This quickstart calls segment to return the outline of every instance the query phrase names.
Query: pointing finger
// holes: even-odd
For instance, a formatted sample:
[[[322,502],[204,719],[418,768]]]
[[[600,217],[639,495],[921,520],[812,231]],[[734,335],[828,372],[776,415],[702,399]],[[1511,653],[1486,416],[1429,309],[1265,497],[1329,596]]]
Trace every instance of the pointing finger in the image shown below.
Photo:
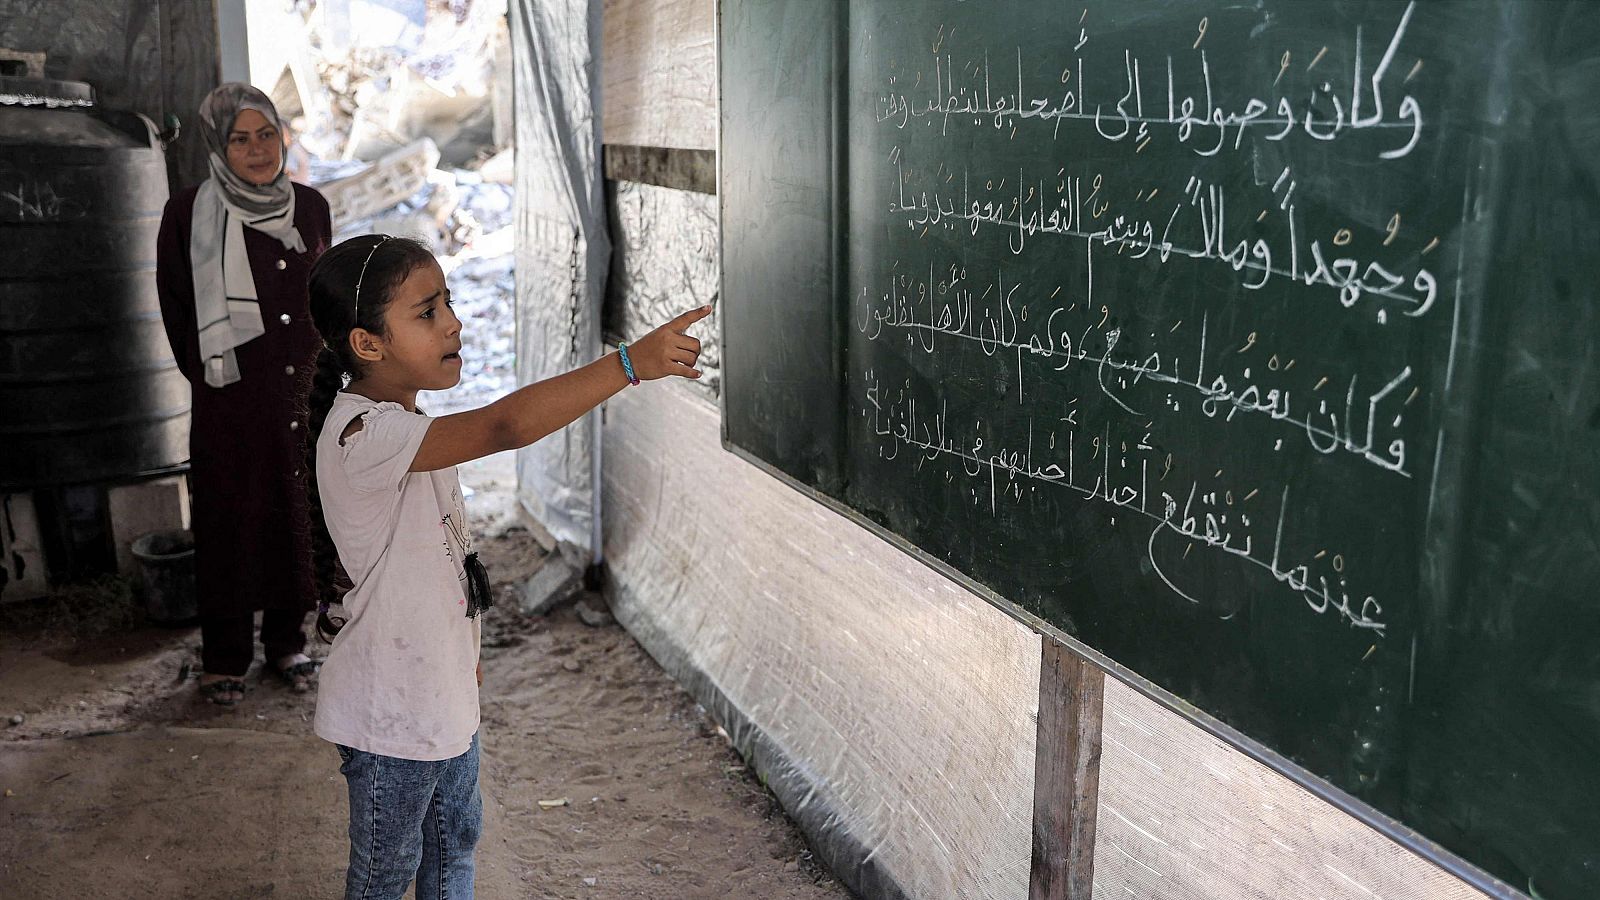
[[[680,333],[688,327],[705,318],[711,313],[712,308],[709,304],[688,311],[679,315],[669,323],[670,330]]]

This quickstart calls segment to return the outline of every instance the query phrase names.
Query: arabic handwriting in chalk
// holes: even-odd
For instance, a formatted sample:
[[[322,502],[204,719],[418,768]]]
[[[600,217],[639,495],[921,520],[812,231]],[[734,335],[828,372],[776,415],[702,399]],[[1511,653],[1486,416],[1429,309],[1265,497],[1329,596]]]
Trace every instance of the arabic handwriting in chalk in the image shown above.
[[[1044,71],[1062,71],[1063,94],[1028,92],[1024,73],[1035,70],[1019,47],[1009,48],[1015,60],[1014,84],[997,89],[988,47],[973,47],[973,56],[960,66],[941,36],[931,54],[932,79],[920,92],[922,68],[913,87],[902,89],[892,74],[889,87],[875,98],[875,120],[904,130],[917,122],[941,121],[940,135],[948,134],[952,118],[1000,129],[1036,122],[1050,125],[1055,140],[1064,120],[1091,122],[1100,139],[1118,143],[1133,134],[1151,136],[1150,126],[1171,126],[1175,139],[1201,157],[1215,156],[1226,147],[1231,129],[1233,150],[1239,150],[1251,129],[1259,127],[1265,140],[1282,141],[1299,132],[1314,142],[1326,142],[1369,131],[1398,133],[1399,138],[1374,155],[1384,160],[1408,157],[1423,137],[1423,106],[1413,93],[1403,93],[1391,118],[1385,100],[1390,65],[1403,42],[1416,4],[1408,3],[1393,26],[1382,57],[1369,73],[1363,59],[1365,25],[1354,26],[1354,54],[1347,88],[1333,77],[1317,79],[1298,99],[1282,81],[1290,55],[1284,52],[1276,77],[1265,94],[1225,100],[1216,96],[1207,51],[1196,44],[1164,55],[1167,107],[1165,116],[1146,116],[1143,103],[1142,57],[1123,47],[1118,64],[1122,93],[1113,100],[1089,101],[1084,93],[1085,59],[1080,53],[1069,60],[1037,63]],[[1188,90],[1179,98],[1179,67],[1189,79],[1198,79],[1200,91]],[[1415,67],[1398,85],[1403,91],[1419,68]],[[1077,54],[1087,40],[1087,32],[1071,52]]]

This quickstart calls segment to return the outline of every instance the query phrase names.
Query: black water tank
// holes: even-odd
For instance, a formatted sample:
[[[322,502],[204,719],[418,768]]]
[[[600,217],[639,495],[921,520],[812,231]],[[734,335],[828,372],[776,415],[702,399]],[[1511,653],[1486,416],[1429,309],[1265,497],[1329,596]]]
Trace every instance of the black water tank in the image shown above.
[[[88,84],[0,76],[0,352],[0,493],[58,485],[125,480],[179,465],[188,458],[190,387],[176,367],[162,326],[155,277],[157,232],[168,189],[163,151],[148,120],[134,114],[97,109]]]

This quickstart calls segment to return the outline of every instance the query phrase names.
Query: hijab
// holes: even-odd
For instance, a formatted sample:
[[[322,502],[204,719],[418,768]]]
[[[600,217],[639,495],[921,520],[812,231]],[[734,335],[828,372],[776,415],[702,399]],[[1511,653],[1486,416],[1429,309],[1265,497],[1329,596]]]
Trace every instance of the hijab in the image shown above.
[[[282,125],[273,103],[263,92],[247,84],[229,83],[212,90],[200,107],[200,131],[207,145],[211,177],[202,184],[195,201],[189,248],[195,298],[200,353],[207,385],[221,387],[241,380],[235,348],[265,333],[257,293],[244,241],[244,227],[248,226],[279,240],[287,250],[304,253],[306,246],[294,224],[295,204],[293,188],[284,170],[283,153],[275,179],[265,185],[253,185],[230,170],[227,160],[228,138],[238,115],[245,109],[255,110],[282,133]]]

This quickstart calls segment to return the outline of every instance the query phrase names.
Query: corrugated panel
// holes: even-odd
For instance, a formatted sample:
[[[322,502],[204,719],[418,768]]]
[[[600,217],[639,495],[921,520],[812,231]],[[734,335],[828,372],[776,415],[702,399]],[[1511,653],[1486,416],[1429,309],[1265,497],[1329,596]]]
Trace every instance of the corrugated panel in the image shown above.
[[[607,182],[607,197],[613,252],[603,324],[607,332],[633,340],[686,310],[717,300],[719,284],[716,196],[623,181]],[[720,389],[721,357],[716,328],[701,327],[694,330],[703,342],[698,367],[704,375],[691,386],[713,398]]]

